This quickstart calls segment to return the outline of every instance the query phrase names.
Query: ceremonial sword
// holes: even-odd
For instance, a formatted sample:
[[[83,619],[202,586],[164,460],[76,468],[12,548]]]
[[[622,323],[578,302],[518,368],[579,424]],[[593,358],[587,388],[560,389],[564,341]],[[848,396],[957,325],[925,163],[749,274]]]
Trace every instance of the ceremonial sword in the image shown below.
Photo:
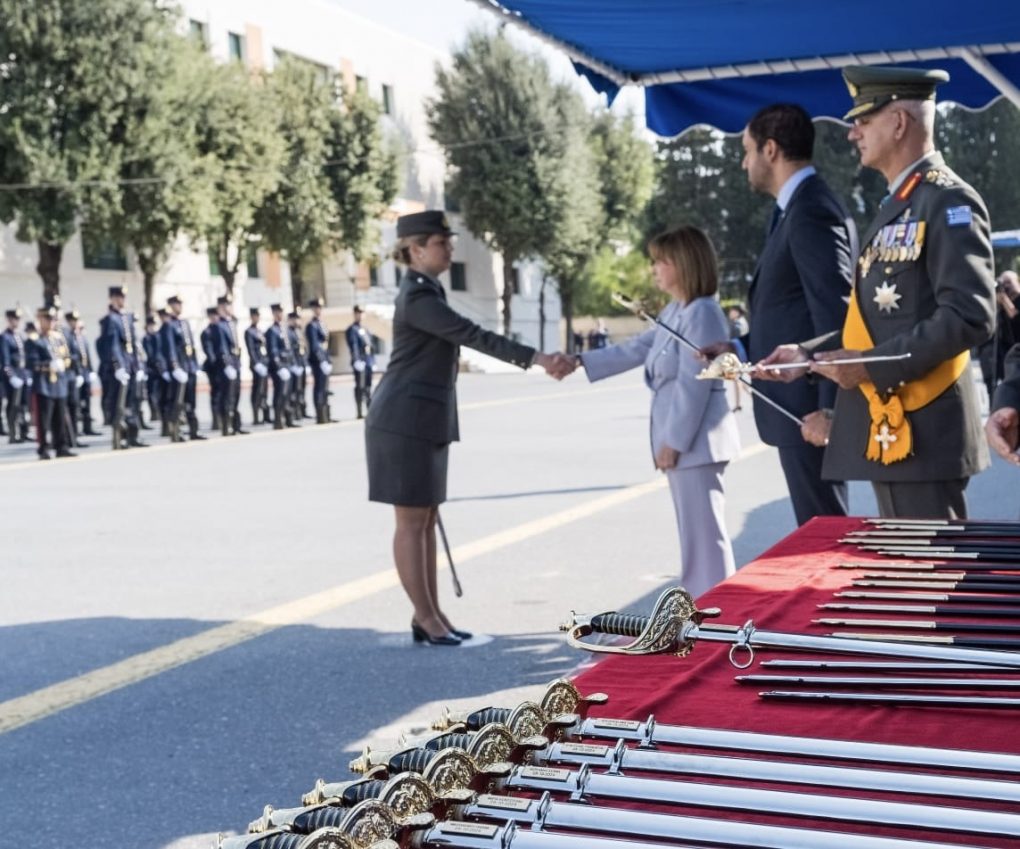
[[[1014,595],[997,595],[974,593],[936,592],[915,592],[849,591],[834,592],[834,598],[864,599],[892,601],[919,601],[940,602],[951,605],[962,604],[1007,605],[1016,605],[1018,601]],[[915,588],[917,584],[893,582],[895,586]],[[936,589],[951,588],[938,585]]]
[[[975,809],[915,804],[819,794],[805,794],[749,787],[674,781],[594,773],[587,764],[575,770],[538,766],[512,766],[503,776],[493,779],[493,787],[500,791],[548,792],[569,797],[572,802],[599,798],[713,808],[918,828],[1020,837],[1020,815]],[[419,748],[391,754],[381,752],[367,753],[351,765],[351,769],[384,766],[390,774],[418,770],[442,752]],[[510,732],[506,732],[510,752],[516,744]],[[483,735],[491,726],[476,733]]]
[[[670,327],[660,319],[652,316],[637,302],[615,291],[611,296],[613,301],[624,307],[648,322],[660,327],[676,340],[700,356],[701,349],[676,330]],[[799,427],[803,425],[803,420],[755,387],[749,379],[741,376],[736,379],[747,388],[749,392],[795,423]]]
[[[908,677],[862,676],[839,677],[835,676],[804,676],[761,674],[735,676],[735,680],[742,684],[782,684],[803,686],[839,687],[859,689],[869,687],[896,689],[926,689],[930,688],[951,689],[1000,689],[1007,690],[1020,688],[1020,679],[929,678]]]
[[[859,588],[923,589],[950,591],[960,589],[973,592],[978,591],[998,594],[1002,596],[1009,595],[1014,596],[1020,592],[1020,588],[1008,584],[992,582],[982,580],[980,576],[973,579],[957,580],[937,580],[934,576],[930,579],[926,580],[905,579],[900,575],[894,580],[856,579],[851,582],[851,586]],[[1016,603],[1015,598],[1011,598],[1010,603]]]
[[[946,605],[909,605],[834,603],[830,602],[818,605],[820,609],[836,611],[913,614],[924,615],[938,615],[965,616],[995,618],[1020,616],[1020,606],[980,607],[973,607]]]
[[[1020,660],[1020,640],[994,637],[964,637],[918,634],[851,632],[835,632],[829,636],[835,638],[866,641],[878,641],[882,643],[911,643],[908,656],[914,655],[917,649],[937,648],[941,646],[955,646],[966,647],[959,649],[946,649],[946,651],[971,651],[980,650],[984,653],[1011,656]],[[1011,664],[1012,668],[1017,668],[1017,664]]]
[[[958,566],[956,571],[947,571],[938,573],[922,572],[900,571],[895,570],[891,571],[866,572],[858,576],[861,579],[891,579],[905,581],[932,581],[955,582],[971,580],[1004,585],[1020,585],[1020,575],[1011,574],[1005,575],[994,573],[990,574],[982,573],[974,575]]]
[[[590,707],[603,705],[608,697],[595,693],[583,698],[571,682],[560,679],[550,684],[541,706],[548,722],[569,715],[570,725],[559,725],[556,732],[560,738],[569,740],[600,739],[615,743],[620,740],[637,743],[640,748],[651,749],[661,745],[753,753],[778,754],[822,760],[841,760],[949,769],[1020,774],[1020,755],[975,751],[828,739],[665,724],[650,716],[644,721],[603,717],[584,717]],[[502,723],[514,728],[519,720],[513,714],[532,710],[522,705],[514,709],[489,707],[466,713],[446,712],[432,724],[435,729],[445,729],[462,723],[470,729],[479,729],[491,723]],[[981,670],[994,668],[982,665]]]
[[[981,562],[968,562],[964,564],[945,561],[941,562],[893,561],[881,560],[868,562],[850,562],[836,564],[834,568],[845,570],[875,569],[923,572],[936,573],[931,576],[936,577],[938,572],[960,570],[964,565],[969,572],[1020,572],[1020,565],[1013,563]]]
[[[859,638],[853,635],[814,636],[802,634],[758,630],[750,619],[742,626],[702,624],[705,618],[720,615],[717,609],[699,610],[688,592],[678,586],[662,592],[650,617],[619,614],[614,612],[585,616],[574,614],[560,629],[568,632],[568,641],[572,646],[595,652],[635,655],[652,654],[671,654],[687,656],[699,640],[730,644],[729,660],[737,668],[746,668],[754,662],[755,649],[774,648],[964,662],[1020,668],[1020,655],[1009,651],[996,651],[926,645],[905,645]],[[600,645],[585,642],[583,638],[591,634],[607,634],[634,638],[633,642],[626,646]],[[1014,641],[1014,647],[1020,647],[1020,642]]]
[[[980,672],[993,671],[1015,673],[1019,670],[988,666],[976,667],[970,664],[893,662],[877,661],[815,661],[774,659],[762,661],[758,667],[768,669],[815,670],[837,670],[841,671],[856,670],[895,672]]]
[[[879,705],[883,704],[940,707],[955,707],[1015,709],[1020,708],[1020,699],[958,695],[948,696],[908,694],[819,692],[782,691],[759,692],[759,697],[766,700],[796,701],[800,700],[831,703]]]
[[[426,783],[426,791],[414,788],[415,773],[401,773],[388,782],[378,779],[332,784],[317,782],[315,790],[302,799],[314,806],[286,811],[267,808],[263,816],[248,828],[253,831],[284,827],[300,830],[308,829],[320,820],[323,803],[348,807],[367,798],[378,798],[395,807],[398,820],[405,820],[409,813],[423,813],[432,804],[443,801],[449,804],[449,812],[458,820],[495,820],[528,825],[531,830],[553,828],[671,840],[696,841],[703,840],[711,844],[762,849],[939,849],[953,845],[900,838],[876,838],[872,836],[783,826],[585,806],[554,801],[547,791],[538,800],[485,793],[459,802],[449,796],[441,801]],[[409,792],[398,789],[401,784],[412,784]]]
[[[952,632],[1020,634],[1020,623],[1013,624],[978,622],[979,623],[880,619],[862,618],[841,618],[825,617],[812,620],[813,624],[842,627],[884,628],[902,630],[948,631]]]

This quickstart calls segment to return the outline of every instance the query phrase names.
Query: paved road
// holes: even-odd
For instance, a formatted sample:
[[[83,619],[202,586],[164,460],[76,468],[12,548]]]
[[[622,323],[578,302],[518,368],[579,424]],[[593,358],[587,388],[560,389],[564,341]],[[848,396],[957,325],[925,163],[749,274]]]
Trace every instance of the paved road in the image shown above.
[[[408,632],[409,609],[390,566],[391,511],[367,502],[361,425],[353,422],[113,454],[97,446],[75,461],[9,462],[1,466],[3,556],[0,611],[0,847],[47,849],[68,845],[154,849],[208,847],[216,831],[239,831],[268,804],[292,806],[317,777],[344,778],[347,761],[368,742],[378,749],[401,730],[424,724],[445,705],[511,704],[584,660],[563,644],[555,626],[571,610],[640,607],[677,573],[677,544],[668,493],[650,466],[647,445],[647,393],[635,374],[592,387],[576,376],[559,386],[538,375],[463,376],[461,390],[463,443],[452,450],[450,501],[442,510],[466,593],[455,600],[443,573],[444,604],[458,626],[492,635],[468,649],[414,647]],[[795,527],[774,453],[758,444],[748,412],[739,416],[746,454],[727,472],[728,516],[739,563],[747,562]],[[1001,464],[971,484],[976,515],[1016,517],[1016,474]],[[854,512],[873,513],[875,505],[863,488],[852,489]],[[336,410],[347,416],[346,386],[340,382]]]

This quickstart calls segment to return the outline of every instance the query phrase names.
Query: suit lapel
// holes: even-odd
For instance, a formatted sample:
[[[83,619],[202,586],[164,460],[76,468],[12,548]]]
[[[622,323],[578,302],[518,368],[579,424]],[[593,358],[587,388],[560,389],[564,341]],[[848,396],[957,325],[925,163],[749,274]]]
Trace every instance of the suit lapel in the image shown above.
[[[768,236],[762,250],[759,255],[748,291],[748,301],[750,306],[752,292],[756,286],[760,272],[770,252],[786,238],[784,234],[786,223],[790,211],[807,184],[817,178],[817,174],[813,174],[801,181],[792,194],[774,230]]]

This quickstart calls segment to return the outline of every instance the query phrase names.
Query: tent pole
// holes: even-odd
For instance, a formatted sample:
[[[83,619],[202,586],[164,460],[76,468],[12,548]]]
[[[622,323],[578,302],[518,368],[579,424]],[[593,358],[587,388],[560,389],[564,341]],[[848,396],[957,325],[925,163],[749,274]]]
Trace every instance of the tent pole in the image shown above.
[[[966,62],[969,66],[988,81],[1016,106],[1020,109],[1020,89],[1016,86],[992,65],[985,56],[979,54],[967,47],[951,50]]]

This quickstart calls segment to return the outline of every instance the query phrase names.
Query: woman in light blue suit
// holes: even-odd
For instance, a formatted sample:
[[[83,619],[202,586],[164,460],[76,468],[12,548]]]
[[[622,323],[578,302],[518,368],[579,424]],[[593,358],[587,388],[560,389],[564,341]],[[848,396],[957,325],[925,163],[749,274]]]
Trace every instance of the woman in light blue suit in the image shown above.
[[[723,476],[727,463],[739,455],[740,447],[735,419],[730,411],[723,381],[696,379],[705,364],[661,327],[656,327],[626,342],[579,355],[589,380],[599,380],[643,365],[646,383],[653,392],[651,408],[651,448],[656,468],[666,473],[674,503],[680,538],[682,584],[696,597],[734,572],[734,557],[725,524]],[[718,289],[718,272],[715,252],[708,237],[696,227],[684,226],[656,237],[649,243],[655,285],[673,299],[660,314],[660,320],[699,347],[728,334],[728,323],[715,297]]]

